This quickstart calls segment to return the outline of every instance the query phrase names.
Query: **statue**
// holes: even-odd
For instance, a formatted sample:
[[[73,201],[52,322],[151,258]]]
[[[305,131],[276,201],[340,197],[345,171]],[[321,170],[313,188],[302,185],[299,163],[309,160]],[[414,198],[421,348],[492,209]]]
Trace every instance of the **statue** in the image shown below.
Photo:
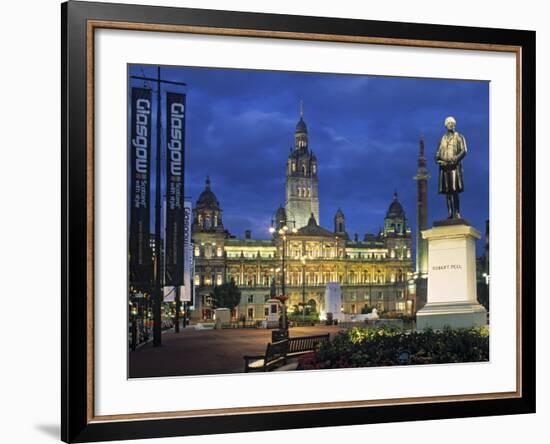
[[[371,313],[370,313],[365,316],[366,320],[378,320],[379,318],[378,312],[376,308],[373,308]]]
[[[460,210],[459,193],[463,192],[464,188],[463,175],[463,171],[461,161],[465,156],[467,151],[466,142],[463,136],[455,130],[456,126],[456,120],[452,117],[445,118],[445,125],[447,132],[442,136],[435,158],[436,163],[439,165],[439,184],[438,193],[446,195],[448,212],[448,219],[461,219]]]

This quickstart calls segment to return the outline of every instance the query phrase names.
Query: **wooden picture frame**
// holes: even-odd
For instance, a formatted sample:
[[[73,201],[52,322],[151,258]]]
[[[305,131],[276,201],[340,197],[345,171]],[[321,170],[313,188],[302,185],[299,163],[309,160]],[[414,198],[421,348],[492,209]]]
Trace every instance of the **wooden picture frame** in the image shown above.
[[[535,32],[510,30],[267,14],[70,1],[62,5],[62,263],[62,439],[66,442],[130,439],[374,423],[527,413],[535,412],[535,40]],[[512,392],[358,401],[234,408],[95,416],[94,410],[94,100],[94,34],[99,28],[146,32],[151,31],[312,41],[404,46],[418,48],[465,49],[480,51],[513,53],[516,57],[516,130],[517,187],[515,199],[517,206],[517,233],[510,233],[516,242],[517,354],[517,389]]]

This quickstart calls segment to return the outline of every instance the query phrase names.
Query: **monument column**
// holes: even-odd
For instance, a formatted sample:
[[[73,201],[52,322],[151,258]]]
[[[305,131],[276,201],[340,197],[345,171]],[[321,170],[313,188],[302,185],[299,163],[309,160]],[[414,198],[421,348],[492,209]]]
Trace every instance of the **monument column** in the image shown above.
[[[416,270],[415,274],[416,296],[416,304],[415,311],[420,309],[427,303],[427,284],[428,262],[428,254],[427,241],[422,238],[421,231],[428,229],[428,203],[427,199],[429,174],[426,165],[424,139],[421,138],[419,144],[418,166],[416,175],[412,178],[417,182],[417,208],[416,231]]]

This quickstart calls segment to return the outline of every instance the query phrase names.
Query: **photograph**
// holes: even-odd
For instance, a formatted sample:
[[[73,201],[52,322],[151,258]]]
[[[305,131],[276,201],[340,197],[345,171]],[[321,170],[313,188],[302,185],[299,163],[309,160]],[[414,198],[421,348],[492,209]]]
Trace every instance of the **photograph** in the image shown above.
[[[408,430],[415,422],[534,413],[536,409],[536,267],[535,162],[536,34],[525,25],[512,30],[502,21],[475,23],[459,8],[460,20],[438,15],[429,24],[423,17],[345,16],[330,12],[324,16],[250,11],[70,1],[62,5],[61,312],[61,438],[66,442],[82,442],[303,429],[307,431],[338,426],[389,427],[387,437],[463,436],[442,431]]]
[[[128,63],[127,68],[127,171],[127,220],[127,294],[112,294],[113,299],[127,298],[127,335],[128,341],[127,374],[129,379],[273,372],[295,372],[376,367],[477,363],[490,362],[489,170],[490,80],[348,74],[344,72],[310,72]]]

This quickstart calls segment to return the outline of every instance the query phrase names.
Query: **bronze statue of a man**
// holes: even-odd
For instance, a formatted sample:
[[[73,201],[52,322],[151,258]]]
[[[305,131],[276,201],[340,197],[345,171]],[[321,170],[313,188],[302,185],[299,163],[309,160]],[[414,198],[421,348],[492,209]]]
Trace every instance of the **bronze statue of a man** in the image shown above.
[[[448,219],[461,219],[460,210],[459,194],[464,190],[463,171],[461,161],[467,153],[466,141],[463,136],[455,130],[456,126],[456,120],[452,117],[445,118],[445,125],[447,132],[442,136],[435,158],[436,163],[439,165],[439,194],[445,194],[447,199]]]

